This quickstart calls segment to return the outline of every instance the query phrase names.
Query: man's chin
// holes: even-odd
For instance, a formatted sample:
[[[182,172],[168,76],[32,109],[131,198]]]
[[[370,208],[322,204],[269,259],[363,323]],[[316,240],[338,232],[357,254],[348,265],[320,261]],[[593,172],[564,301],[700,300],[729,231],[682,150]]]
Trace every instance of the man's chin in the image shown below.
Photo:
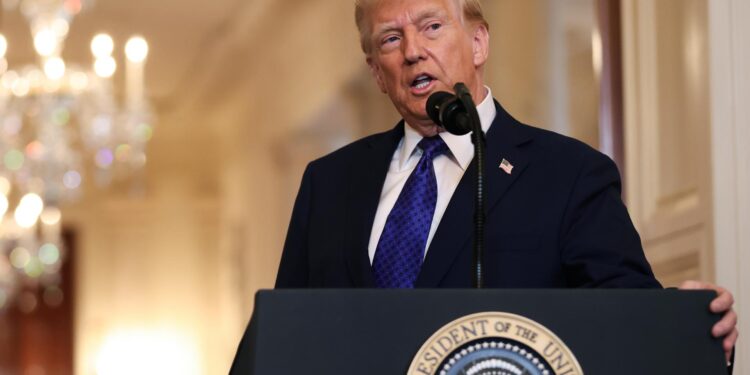
[[[429,117],[426,112],[426,108],[421,108],[421,111],[414,111],[408,114],[403,116],[406,122],[413,125],[423,127],[435,125],[433,121]]]

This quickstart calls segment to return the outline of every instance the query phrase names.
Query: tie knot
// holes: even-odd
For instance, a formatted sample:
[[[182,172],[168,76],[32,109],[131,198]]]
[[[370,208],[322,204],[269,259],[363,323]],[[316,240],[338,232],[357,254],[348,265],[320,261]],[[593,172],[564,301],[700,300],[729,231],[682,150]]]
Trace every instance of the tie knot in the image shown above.
[[[440,155],[445,153],[448,151],[448,147],[439,135],[437,135],[428,138],[424,138],[418,143],[418,147],[423,151],[423,157],[433,158]]]

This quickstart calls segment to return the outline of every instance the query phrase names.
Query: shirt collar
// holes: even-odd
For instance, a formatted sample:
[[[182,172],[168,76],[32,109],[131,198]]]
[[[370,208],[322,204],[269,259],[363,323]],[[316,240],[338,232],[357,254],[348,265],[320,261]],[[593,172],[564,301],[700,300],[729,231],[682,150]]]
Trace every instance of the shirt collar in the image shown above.
[[[452,155],[452,159],[465,171],[468,167],[474,155],[474,147],[471,141],[471,134],[460,136],[454,135],[447,132],[443,132],[439,134],[450,150]],[[407,165],[410,157],[416,153],[420,153],[417,148],[418,143],[424,138],[408,124],[405,127],[405,133],[402,143],[401,151],[399,155],[399,170],[402,171]],[[485,86],[487,93],[483,101],[477,107],[482,129],[486,133],[489,129],[496,116],[497,112],[493,99],[492,93],[490,88]]]

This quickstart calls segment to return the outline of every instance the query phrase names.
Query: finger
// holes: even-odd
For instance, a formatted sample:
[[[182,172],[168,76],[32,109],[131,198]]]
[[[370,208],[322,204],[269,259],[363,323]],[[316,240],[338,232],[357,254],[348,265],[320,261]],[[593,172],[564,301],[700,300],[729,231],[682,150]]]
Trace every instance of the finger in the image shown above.
[[[731,360],[731,354],[734,347],[738,338],[739,334],[738,330],[734,329],[729,335],[727,335],[723,341],[723,348],[725,352],[727,361]]]
[[[692,290],[701,289],[705,289],[707,288],[707,284],[698,281],[692,280],[686,280],[688,281],[684,281],[680,286],[679,289]]]
[[[732,307],[734,303],[734,299],[731,293],[721,287],[717,287],[716,289],[718,296],[711,302],[710,307],[711,312],[716,313],[720,313],[728,310]]]
[[[727,335],[734,330],[735,330],[737,322],[737,316],[735,310],[731,310],[725,314],[720,321],[715,324],[712,329],[712,333],[714,337],[721,337]]]

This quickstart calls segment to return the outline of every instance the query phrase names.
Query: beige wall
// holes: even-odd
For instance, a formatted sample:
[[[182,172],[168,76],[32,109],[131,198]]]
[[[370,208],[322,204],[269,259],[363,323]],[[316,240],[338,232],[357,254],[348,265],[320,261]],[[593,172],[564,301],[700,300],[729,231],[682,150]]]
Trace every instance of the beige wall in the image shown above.
[[[626,135],[627,199],[631,215],[641,234],[647,256],[660,280],[668,286],[675,286],[687,279],[714,280],[711,210],[712,202],[710,179],[710,145],[707,6],[706,0],[665,0],[660,2],[644,1],[624,2]]]

